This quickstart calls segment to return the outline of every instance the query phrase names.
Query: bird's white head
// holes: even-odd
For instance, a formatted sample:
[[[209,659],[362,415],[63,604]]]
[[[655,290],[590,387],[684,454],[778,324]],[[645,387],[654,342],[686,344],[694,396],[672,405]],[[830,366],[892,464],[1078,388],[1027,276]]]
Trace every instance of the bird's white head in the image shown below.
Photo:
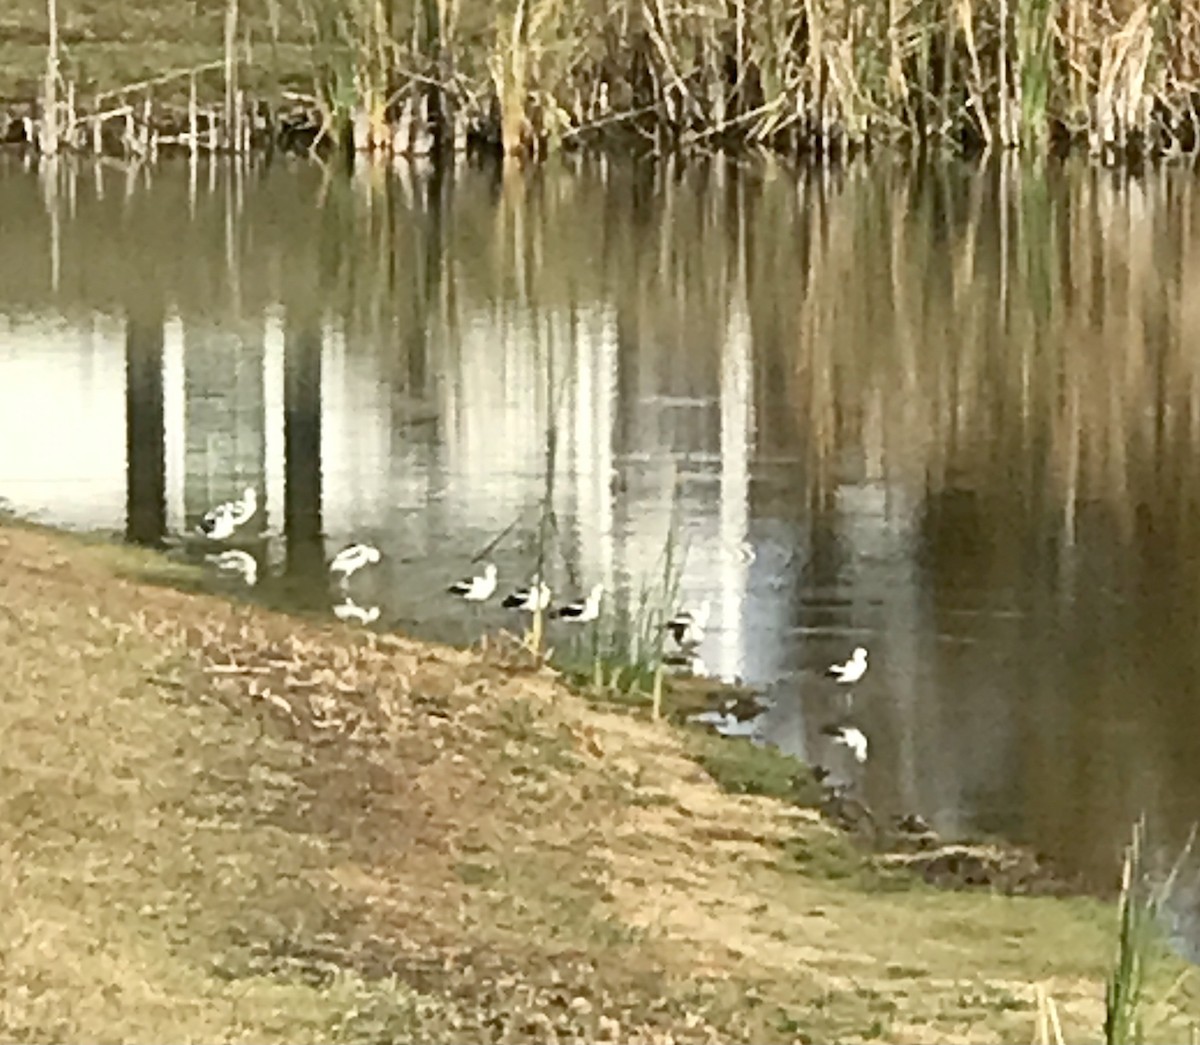
[[[381,558],[381,553],[379,549],[373,546],[367,546],[365,553],[365,558],[368,563],[378,563]]]
[[[252,506],[257,504],[257,492],[255,487],[251,486],[247,486],[243,492],[243,500],[247,506]]]
[[[853,659],[857,662],[865,662],[868,656],[868,652],[866,648],[861,646],[854,649],[853,654]]]
[[[497,566],[493,563],[486,563],[484,570],[484,576],[489,580],[494,580],[497,575]]]
[[[604,588],[602,584],[598,583],[592,587],[589,597],[589,601],[594,604],[598,604],[600,601],[603,594]]]

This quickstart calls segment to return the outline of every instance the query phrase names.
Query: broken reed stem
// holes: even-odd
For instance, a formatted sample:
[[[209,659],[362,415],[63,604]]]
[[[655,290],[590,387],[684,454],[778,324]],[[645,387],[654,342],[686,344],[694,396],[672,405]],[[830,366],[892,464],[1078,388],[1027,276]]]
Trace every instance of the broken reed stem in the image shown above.
[[[664,670],[663,662],[660,660],[655,668],[652,687],[652,719],[657,720],[661,717],[663,692]]]
[[[48,35],[46,63],[42,102],[42,127],[39,146],[42,153],[49,156],[57,155],[59,145],[58,112],[59,42],[57,4],[57,0],[47,0],[47,13]]]
[[[1038,984],[1036,988],[1037,1008],[1037,1015],[1034,1040],[1035,1045],[1064,1045],[1064,1039],[1056,1005],[1053,999],[1046,991],[1044,985]]]
[[[188,140],[190,152],[194,157],[198,150],[199,143],[198,130],[197,89],[195,75],[190,76],[189,89],[188,116]]]
[[[237,66],[235,60],[236,33],[238,20],[238,0],[227,0],[224,39],[224,122],[227,147],[237,149],[237,138],[231,134],[235,128],[237,91]]]
[[[63,137],[66,143],[73,147],[75,143],[77,117],[76,104],[76,90],[74,81],[69,81],[67,85],[67,97],[65,105],[66,110],[65,114],[66,124]]]

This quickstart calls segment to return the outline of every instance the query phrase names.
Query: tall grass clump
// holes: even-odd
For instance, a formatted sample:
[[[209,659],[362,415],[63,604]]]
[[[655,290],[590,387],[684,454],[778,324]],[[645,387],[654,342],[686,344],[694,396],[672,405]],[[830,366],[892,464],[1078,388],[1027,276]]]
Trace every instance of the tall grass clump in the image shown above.
[[[675,611],[684,562],[684,551],[678,537],[679,522],[677,499],[672,508],[664,541],[653,571],[630,591],[627,599],[618,603],[618,592],[605,592],[599,619],[586,625],[562,648],[552,652],[554,661],[559,668],[597,696],[618,701],[650,702],[655,718],[660,715],[666,662],[666,622]],[[548,424],[546,494],[540,510],[538,529],[538,565],[534,573],[535,580],[549,574],[551,546],[557,534],[552,475],[557,437],[556,425]],[[537,649],[542,637],[540,614],[534,614],[533,630],[527,641]]]
[[[1145,1040],[1145,1010],[1148,974],[1161,949],[1163,941],[1162,919],[1184,863],[1190,854],[1194,838],[1189,840],[1171,870],[1161,882],[1153,882],[1145,863],[1145,818],[1140,818],[1134,824],[1123,862],[1119,903],[1116,957],[1106,986],[1104,1035],[1105,1045],[1138,1045]]]
[[[1143,858],[1144,822],[1140,820],[1134,824],[1132,837],[1124,857],[1118,915],[1117,952],[1113,969],[1106,988],[1106,1009],[1104,1029],[1106,1045],[1132,1045],[1143,1040],[1140,1013],[1144,992],[1146,966],[1156,927],[1155,911],[1152,898],[1145,895]]]
[[[1025,150],[1035,152],[1044,152],[1049,131],[1049,110],[1051,79],[1053,74],[1051,49],[1055,27],[1057,0],[1018,0],[1016,47],[1019,72],[1019,134],[1007,133],[1006,142],[1019,141]]]
[[[631,591],[627,604],[607,616],[596,629],[592,650],[591,685],[597,693],[639,700],[649,698],[654,718],[660,716],[666,665],[666,622],[675,612],[686,553],[679,539],[679,509],[677,496],[673,496],[668,525],[655,570]]]

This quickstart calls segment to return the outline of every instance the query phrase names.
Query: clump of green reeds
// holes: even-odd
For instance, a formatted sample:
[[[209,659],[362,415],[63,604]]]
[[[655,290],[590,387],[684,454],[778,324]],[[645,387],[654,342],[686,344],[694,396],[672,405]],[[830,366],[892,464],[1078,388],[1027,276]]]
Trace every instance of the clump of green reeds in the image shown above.
[[[1162,915],[1185,861],[1190,854],[1193,838],[1189,840],[1168,875],[1159,882],[1152,881],[1145,864],[1145,818],[1140,818],[1133,826],[1131,839],[1124,856],[1118,912],[1118,925],[1116,959],[1106,987],[1104,1037],[1106,1045],[1135,1045],[1145,1040],[1143,1010],[1147,995],[1146,986],[1149,969],[1160,949],[1162,940]]]
[[[647,694],[650,698],[654,717],[660,717],[665,669],[665,625],[676,603],[684,557],[677,535],[677,518],[674,510],[659,558],[659,571],[655,578],[641,584],[622,617],[614,621],[603,645],[596,648],[594,679],[599,687],[607,677],[609,685],[633,693]]]
[[[1130,843],[1126,850],[1123,866],[1118,919],[1117,953],[1115,963],[1106,988],[1105,1042],[1109,1045],[1130,1045],[1142,1041],[1142,1029],[1139,1012],[1143,1000],[1147,958],[1156,927],[1156,913],[1153,897],[1145,894],[1143,858],[1144,821],[1139,819],[1134,826]]]
[[[1052,47],[1057,7],[1056,0],[1019,0],[1017,15],[1016,54],[1019,71],[1019,134],[1014,134],[1011,128],[1004,128],[1006,144],[1018,142],[1028,151],[1045,151],[1049,129],[1049,110],[1052,69]]]
[[[590,684],[596,693],[636,700],[649,698],[654,718],[661,716],[666,659],[666,622],[675,610],[686,551],[679,541],[678,498],[674,497],[666,534],[655,571],[641,583],[625,605],[607,616],[595,630],[591,656]]]
[[[1145,863],[1145,820],[1140,817],[1135,823],[1123,858],[1118,909],[1116,952],[1113,967],[1106,984],[1104,1034],[1105,1045],[1137,1045],[1145,1040],[1145,1010],[1148,997],[1147,985],[1154,962],[1162,953],[1163,936],[1162,917],[1184,864],[1191,852],[1195,829],[1166,878],[1155,881]],[[1036,987],[1037,1011],[1034,1039],[1036,1045],[1061,1045],[1064,1039],[1056,1005],[1041,984]],[[1187,974],[1186,969],[1165,994],[1171,995]],[[1195,1040],[1195,1026],[1190,1039]]]

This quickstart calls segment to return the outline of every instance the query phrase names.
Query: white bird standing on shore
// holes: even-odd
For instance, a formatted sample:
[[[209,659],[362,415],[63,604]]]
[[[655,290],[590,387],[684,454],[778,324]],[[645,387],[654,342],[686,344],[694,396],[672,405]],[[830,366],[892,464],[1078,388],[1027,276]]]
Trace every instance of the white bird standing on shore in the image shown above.
[[[603,584],[595,584],[585,599],[566,604],[559,607],[551,613],[552,617],[566,620],[576,623],[585,623],[593,621],[599,617],[601,600],[603,593]]]
[[[543,582],[539,582],[517,590],[506,596],[502,603],[505,608],[522,610],[531,613],[546,609],[549,605],[552,597],[549,587]]]
[[[710,613],[710,601],[706,598],[696,610],[681,610],[664,625],[679,646],[686,648],[697,646],[702,642]]]
[[[823,727],[822,733],[831,737],[834,744],[842,745],[848,748],[859,763],[866,763],[868,752],[868,741],[865,735],[861,730],[853,726],[841,725]]]
[[[225,502],[211,509],[203,517],[196,528],[200,535],[215,541],[227,540],[257,512],[257,495],[254,487],[247,486],[241,498]]]
[[[856,647],[853,652],[852,657],[844,663],[830,665],[827,674],[834,676],[839,684],[852,684],[862,679],[868,669],[868,651],[863,647]]]
[[[487,563],[482,574],[464,578],[447,587],[448,592],[471,602],[484,602],[495,592],[497,584],[497,567],[491,563]]]
[[[369,625],[378,619],[380,615],[380,609],[377,605],[365,608],[355,603],[351,597],[347,595],[342,603],[336,604],[332,607],[334,615],[343,622],[356,621],[364,625]]]
[[[258,566],[257,560],[249,553],[243,550],[231,549],[220,553],[205,556],[205,560],[215,565],[219,573],[240,576],[248,586],[254,586],[257,580]]]
[[[367,565],[379,563],[381,559],[381,553],[378,548],[368,544],[356,543],[343,548],[331,561],[329,569],[331,574],[339,578],[340,583],[344,586],[352,575]]]

